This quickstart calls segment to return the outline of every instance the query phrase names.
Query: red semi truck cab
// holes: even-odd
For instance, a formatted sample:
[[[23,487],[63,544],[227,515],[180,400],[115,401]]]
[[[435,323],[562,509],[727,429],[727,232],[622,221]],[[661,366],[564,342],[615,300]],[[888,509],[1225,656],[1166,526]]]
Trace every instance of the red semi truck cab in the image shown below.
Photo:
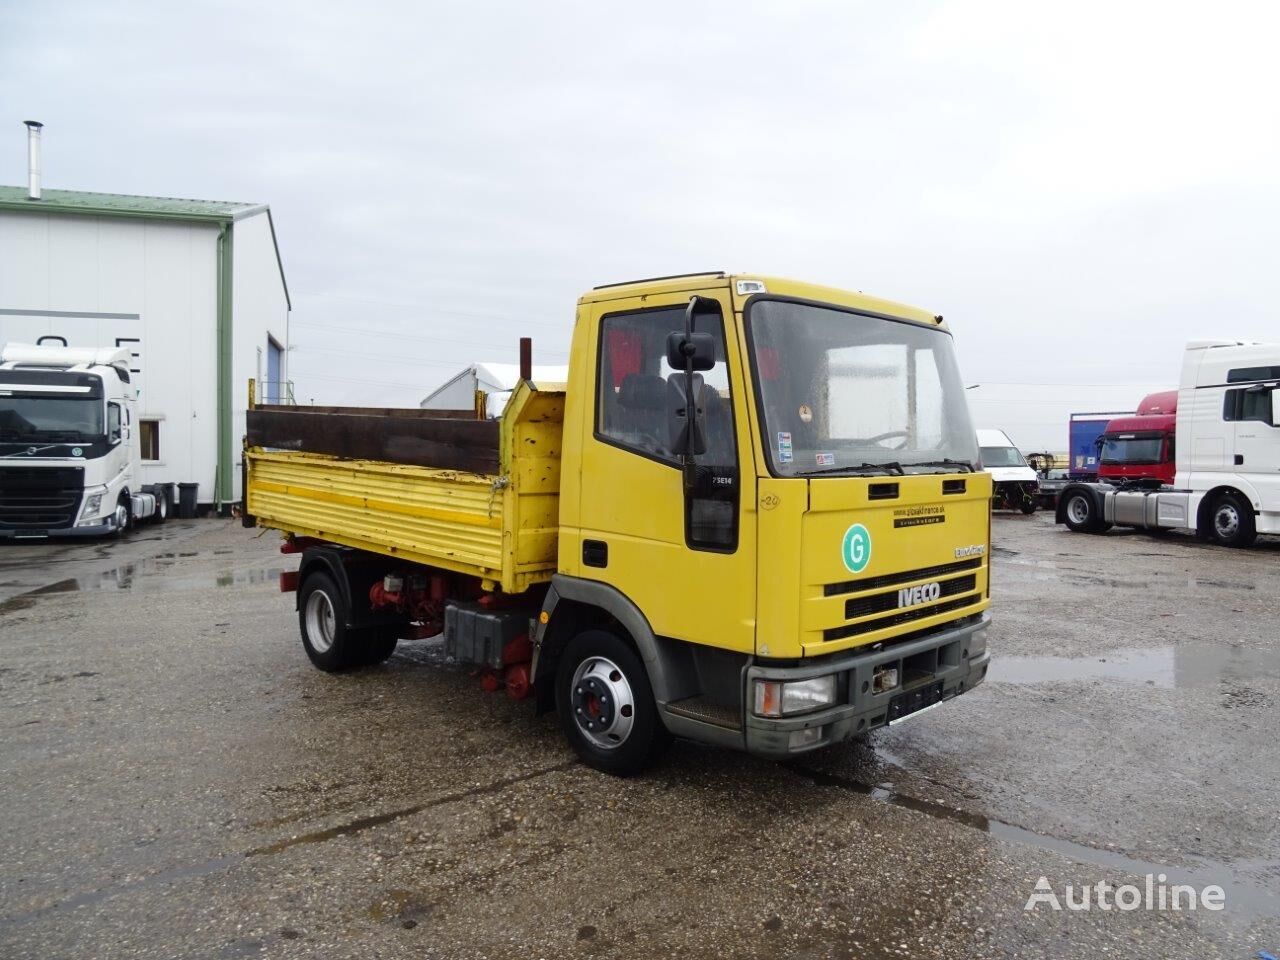
[[[1109,421],[1098,442],[1100,451],[1098,473],[1099,480],[1116,484],[1138,480],[1153,480],[1172,485],[1175,474],[1175,441],[1177,390],[1151,393],[1142,400],[1135,415],[1119,417]]]

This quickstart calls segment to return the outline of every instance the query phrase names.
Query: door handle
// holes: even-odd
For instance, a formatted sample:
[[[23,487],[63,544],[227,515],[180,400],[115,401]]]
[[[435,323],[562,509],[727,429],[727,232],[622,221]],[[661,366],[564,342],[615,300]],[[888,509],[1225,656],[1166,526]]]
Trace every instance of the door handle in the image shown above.
[[[601,568],[607,567],[608,559],[608,547],[606,541],[591,539],[585,539],[582,544],[582,561],[585,566]]]
[[[1244,459],[1243,455],[1235,454],[1234,457],[1234,465],[1244,465]]]

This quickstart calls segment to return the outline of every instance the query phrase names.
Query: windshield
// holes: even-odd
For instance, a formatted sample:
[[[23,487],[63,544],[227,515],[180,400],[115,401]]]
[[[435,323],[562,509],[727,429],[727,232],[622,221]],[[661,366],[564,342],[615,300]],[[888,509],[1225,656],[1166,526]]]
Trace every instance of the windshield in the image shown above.
[[[937,329],[833,308],[771,300],[756,300],[748,309],[755,378],[766,429],[765,445],[777,476],[809,476],[822,473],[939,472],[972,469],[977,461],[976,443],[949,333]]]
[[[1017,449],[1013,447],[981,447],[981,460],[982,466],[987,468],[1014,467],[1022,467],[1026,466],[1025,460]]]
[[[1163,438],[1158,436],[1150,437],[1115,436],[1102,438],[1101,462],[1115,464],[1149,464],[1162,462],[1162,454]]]
[[[103,404],[101,399],[84,397],[46,396],[0,396],[0,441],[51,440],[90,440],[103,437]]]

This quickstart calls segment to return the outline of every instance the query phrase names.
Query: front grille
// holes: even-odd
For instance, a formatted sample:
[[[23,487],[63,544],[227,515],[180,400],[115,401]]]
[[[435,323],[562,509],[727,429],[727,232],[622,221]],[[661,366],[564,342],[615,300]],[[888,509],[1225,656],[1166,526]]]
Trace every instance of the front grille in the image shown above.
[[[953,611],[981,602],[983,598],[980,594],[972,594],[929,606],[907,609],[895,615],[868,620],[824,630],[823,635],[824,641],[833,641],[872,632]],[[943,629],[947,625],[941,625],[934,629]]]
[[[83,468],[75,467],[60,468],[6,467],[0,469],[0,529],[37,531],[70,527],[75,524],[83,491]]]
[[[862,592],[923,579],[931,579],[980,567],[982,563],[981,556],[961,561],[858,580],[824,585],[824,596],[832,596],[849,593]]]
[[[851,598],[845,602],[845,619],[853,619],[895,609],[899,606],[899,594],[896,590],[863,597]],[[944,581],[939,584],[941,598],[949,597],[972,591],[976,588],[976,575],[972,574],[966,576]]]

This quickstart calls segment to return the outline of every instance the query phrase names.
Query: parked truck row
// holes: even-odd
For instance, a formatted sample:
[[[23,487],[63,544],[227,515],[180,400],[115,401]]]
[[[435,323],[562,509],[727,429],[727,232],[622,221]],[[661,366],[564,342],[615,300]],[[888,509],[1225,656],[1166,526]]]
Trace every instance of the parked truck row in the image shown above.
[[[1064,487],[1058,499],[1057,520],[1075,531],[1102,532],[1115,525],[1158,531],[1184,529],[1227,546],[1248,546],[1259,533],[1280,534],[1280,430],[1274,396],[1280,384],[1280,344],[1221,340],[1192,342],[1186,348],[1178,392],[1148,396],[1135,416],[1110,420],[1098,440],[1102,456],[1099,473],[1106,482],[1074,481]]]
[[[246,523],[280,530],[301,564],[281,585],[296,590],[299,628],[306,653],[321,670],[342,670],[385,659],[400,638],[441,633],[449,658],[480,670],[486,684],[558,712],[567,737],[587,764],[619,774],[637,771],[673,735],[780,759],[863,734],[961,696],[983,680],[987,670],[991,478],[983,472],[949,331],[932,313],[857,294],[783,280],[709,273],[599,287],[578,300],[566,383],[534,382],[528,365],[497,419],[484,418],[485,401],[468,409],[381,411],[276,407],[250,410],[245,455]]]

